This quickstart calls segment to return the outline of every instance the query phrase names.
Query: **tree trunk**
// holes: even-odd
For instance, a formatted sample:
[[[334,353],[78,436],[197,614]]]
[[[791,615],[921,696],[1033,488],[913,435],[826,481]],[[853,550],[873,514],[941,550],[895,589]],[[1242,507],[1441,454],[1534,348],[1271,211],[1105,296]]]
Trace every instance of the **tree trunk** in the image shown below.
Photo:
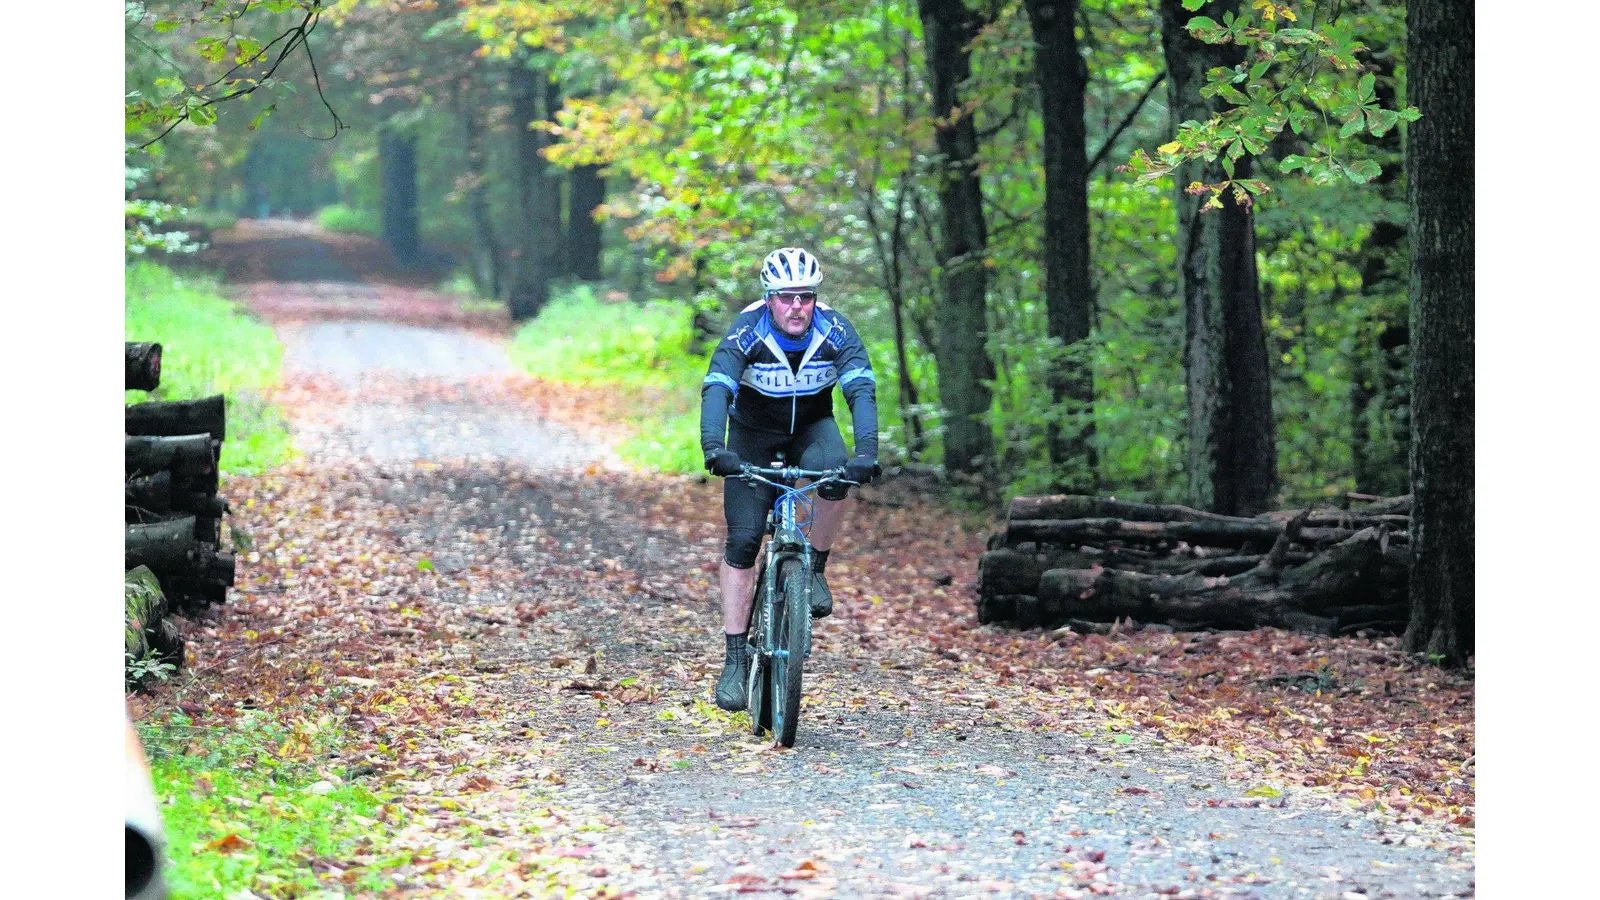
[[[136,390],[153,391],[159,386],[161,366],[162,346],[158,343],[145,343],[125,342],[125,390]]]
[[[1357,492],[1384,495],[1402,494],[1409,491],[1407,464],[1408,440],[1399,440],[1409,405],[1408,368],[1397,365],[1399,355],[1388,337],[1404,315],[1406,286],[1405,222],[1375,221],[1358,255],[1363,307],[1371,317],[1357,333],[1358,343],[1353,354],[1351,387],[1352,469]],[[1402,129],[1396,128],[1368,141],[1386,157],[1381,173],[1369,186],[1386,199],[1399,199],[1404,151],[1401,141]],[[1369,51],[1367,59],[1377,77],[1374,94],[1383,108],[1399,108],[1401,100],[1395,89],[1396,48],[1380,46]]]
[[[143,565],[159,575],[177,572],[186,572],[193,568],[193,556],[200,549],[194,533],[195,517],[187,516],[171,520],[147,524],[125,525],[125,570]]]
[[[132,435],[165,436],[207,434],[220,442],[226,438],[226,412],[224,395],[218,394],[199,399],[174,401],[153,401],[128,405],[125,409],[125,434]]]
[[[175,436],[125,436],[125,471],[128,476],[153,475],[162,471],[172,471],[172,490],[180,492],[197,492],[215,495],[217,488],[217,461],[221,444],[206,434]]]
[[[1410,649],[1436,655],[1445,665],[1463,666],[1474,651],[1474,163],[1474,5],[1462,0],[1409,0],[1407,14],[1410,100],[1421,110],[1422,118],[1410,125],[1407,136],[1409,229],[1412,255],[1410,268],[1412,383],[1410,471],[1415,500],[1410,588],[1412,608],[1405,640]]]
[[[472,77],[468,79],[457,101],[457,115],[461,124],[465,153],[466,204],[473,235],[472,265],[471,269],[473,280],[480,294],[493,298],[501,297],[503,275],[502,266],[502,250],[494,230],[488,195],[489,185],[487,154],[484,142],[484,124],[479,99],[471,88],[484,70],[475,66]]]
[[[1188,162],[1175,172],[1178,239],[1179,280],[1185,303],[1186,334],[1184,352],[1187,400],[1187,459],[1190,505],[1228,514],[1253,514],[1272,507],[1277,488],[1275,428],[1255,254],[1252,209],[1235,201],[1231,190],[1223,191],[1222,208],[1200,213],[1206,198],[1188,195],[1183,187],[1196,180],[1214,184],[1228,177],[1219,163]],[[1209,68],[1236,65],[1243,57],[1238,45],[1207,45],[1191,37],[1182,27],[1193,15],[1203,14],[1220,21],[1224,12],[1242,13],[1248,6],[1238,0],[1218,0],[1191,14],[1183,9],[1180,0],[1162,0],[1163,44],[1168,71],[1170,120],[1173,134],[1183,120],[1207,120],[1215,110],[1199,93]],[[1250,177],[1250,157],[1235,162],[1235,178]]]
[[[379,141],[382,189],[382,237],[397,260],[405,268],[412,269],[421,265],[421,248],[418,232],[416,138],[402,128],[387,124],[379,130]]]
[[[542,70],[531,68],[526,59],[513,59],[510,75],[511,120],[516,142],[518,209],[521,226],[508,296],[510,314],[515,321],[522,321],[535,317],[548,300],[552,274],[550,245],[557,235],[547,228],[551,201],[550,180],[546,174],[547,161],[538,153],[546,144],[547,134],[529,127],[540,118],[540,104],[546,78]]]
[[[944,428],[944,464],[953,472],[983,472],[993,469],[993,438],[987,418],[993,400],[986,382],[994,379],[994,366],[986,348],[987,235],[977,163],[978,140],[972,116],[961,110],[960,84],[971,76],[969,46],[980,26],[979,17],[960,0],[919,0],[931,89],[936,145],[945,167],[938,180],[942,214],[940,334],[935,350]]]
[[[1089,75],[1075,35],[1078,0],[1027,0],[1026,6],[1036,47],[1035,71],[1041,97],[1045,193],[1043,249],[1048,334],[1068,347],[1080,346],[1089,336],[1094,296],[1089,264],[1088,165],[1083,103]],[[1058,417],[1048,424],[1048,448],[1057,486],[1064,490],[1086,492],[1094,490],[1096,461],[1092,445],[1094,388],[1090,362],[1086,355],[1052,369],[1048,377]]]
[[[600,173],[600,165],[580,165],[570,172],[570,200],[566,241],[566,255],[571,275],[583,281],[598,281],[601,277],[602,236],[600,223],[594,218],[594,210],[605,201],[605,179]]]
[[[1391,363],[1397,353],[1386,344],[1393,324],[1378,318],[1371,329],[1358,330],[1351,390],[1352,437],[1352,467],[1357,492],[1376,494],[1396,494],[1408,491],[1405,455],[1408,447],[1395,439],[1404,409],[1395,401],[1410,390],[1406,379],[1398,377]],[[1405,239],[1405,226],[1383,221],[1376,222],[1361,251],[1362,294],[1369,309],[1382,309],[1386,297],[1404,290],[1404,281],[1391,260],[1396,261]]]

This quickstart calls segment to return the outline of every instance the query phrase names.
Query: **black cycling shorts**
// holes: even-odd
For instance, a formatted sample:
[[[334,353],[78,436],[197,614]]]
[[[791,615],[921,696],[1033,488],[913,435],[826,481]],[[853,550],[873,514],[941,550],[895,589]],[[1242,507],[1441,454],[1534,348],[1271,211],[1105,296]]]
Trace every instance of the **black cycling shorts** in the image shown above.
[[[743,462],[764,467],[773,465],[777,451],[785,452],[784,464],[812,470],[821,470],[843,466],[847,461],[847,452],[836,421],[827,416],[792,435],[767,432],[742,426],[735,420],[729,421],[727,449],[737,454]],[[763,484],[751,484],[739,478],[725,478],[724,483],[724,508],[728,531],[724,558],[733,568],[746,569],[754,565],[766,524],[766,515],[776,497],[777,489]],[[829,484],[816,492],[825,499],[841,500],[847,495],[848,485]]]

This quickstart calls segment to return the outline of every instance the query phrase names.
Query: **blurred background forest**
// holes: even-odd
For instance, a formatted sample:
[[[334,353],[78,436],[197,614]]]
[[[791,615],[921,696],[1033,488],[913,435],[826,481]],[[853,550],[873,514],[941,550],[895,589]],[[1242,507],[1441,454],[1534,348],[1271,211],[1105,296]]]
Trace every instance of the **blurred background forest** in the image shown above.
[[[191,271],[208,257],[191,251],[249,220],[289,218],[380,239],[406,276],[475,304],[503,304],[522,326],[513,345],[530,371],[550,378],[620,380],[668,397],[626,451],[639,462],[681,472],[701,469],[695,424],[706,354],[735,310],[758,298],[757,262],[775,246],[804,245],[824,261],[823,299],[853,318],[870,343],[886,429],[885,463],[941,464],[1005,495],[1068,490],[1245,512],[1361,492],[1389,496],[1408,491],[1409,401],[1406,165],[1406,4],[1376,0],[1306,3],[1103,0],[636,2],[155,2],[126,4],[129,242],[133,255]],[[1231,345],[1264,348],[1254,392],[1219,440],[1258,443],[1250,488],[1228,498],[1191,476],[1208,462],[1194,424],[1196,334],[1186,331],[1186,295],[1211,290],[1258,297],[1260,320],[1217,324]],[[1228,139],[1177,126],[1239,109],[1280,114],[1289,122],[1247,121]],[[1236,39],[1204,43],[1205,22]],[[1210,260],[1180,265],[1183,250]]]

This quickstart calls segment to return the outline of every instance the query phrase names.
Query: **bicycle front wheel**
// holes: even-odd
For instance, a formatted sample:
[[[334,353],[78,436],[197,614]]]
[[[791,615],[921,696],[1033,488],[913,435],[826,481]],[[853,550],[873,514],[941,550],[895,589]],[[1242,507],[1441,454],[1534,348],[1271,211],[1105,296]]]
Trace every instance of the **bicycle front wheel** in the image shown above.
[[[758,737],[773,728],[772,675],[767,648],[763,646],[764,622],[764,578],[765,566],[764,561],[757,576],[757,587],[747,631],[749,636],[750,662],[747,684],[747,700],[751,735]]]
[[[783,601],[777,608],[779,621],[775,630],[782,654],[774,654],[774,670],[772,682],[773,717],[775,737],[782,746],[792,747],[795,741],[800,709],[804,657],[809,648],[811,624],[809,605],[809,573],[804,570],[802,560],[796,556],[780,561],[778,581]]]

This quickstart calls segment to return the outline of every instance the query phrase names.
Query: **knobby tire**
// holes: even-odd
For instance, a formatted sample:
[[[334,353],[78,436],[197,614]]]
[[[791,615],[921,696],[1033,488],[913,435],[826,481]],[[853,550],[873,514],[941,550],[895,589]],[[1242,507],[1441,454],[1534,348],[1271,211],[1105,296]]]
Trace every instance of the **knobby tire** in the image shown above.
[[[777,635],[780,646],[789,653],[775,667],[771,700],[783,706],[775,718],[778,725],[776,739],[783,747],[793,747],[799,719],[804,656],[809,644],[811,620],[807,594],[809,580],[800,558],[791,557],[780,560],[778,581],[784,602],[779,606]]]
[[[757,587],[752,606],[748,631],[751,653],[749,674],[747,680],[747,700],[751,734],[756,737],[772,730],[772,691],[770,673],[766,658],[756,651],[764,631],[765,560],[762,560],[757,577]]]

